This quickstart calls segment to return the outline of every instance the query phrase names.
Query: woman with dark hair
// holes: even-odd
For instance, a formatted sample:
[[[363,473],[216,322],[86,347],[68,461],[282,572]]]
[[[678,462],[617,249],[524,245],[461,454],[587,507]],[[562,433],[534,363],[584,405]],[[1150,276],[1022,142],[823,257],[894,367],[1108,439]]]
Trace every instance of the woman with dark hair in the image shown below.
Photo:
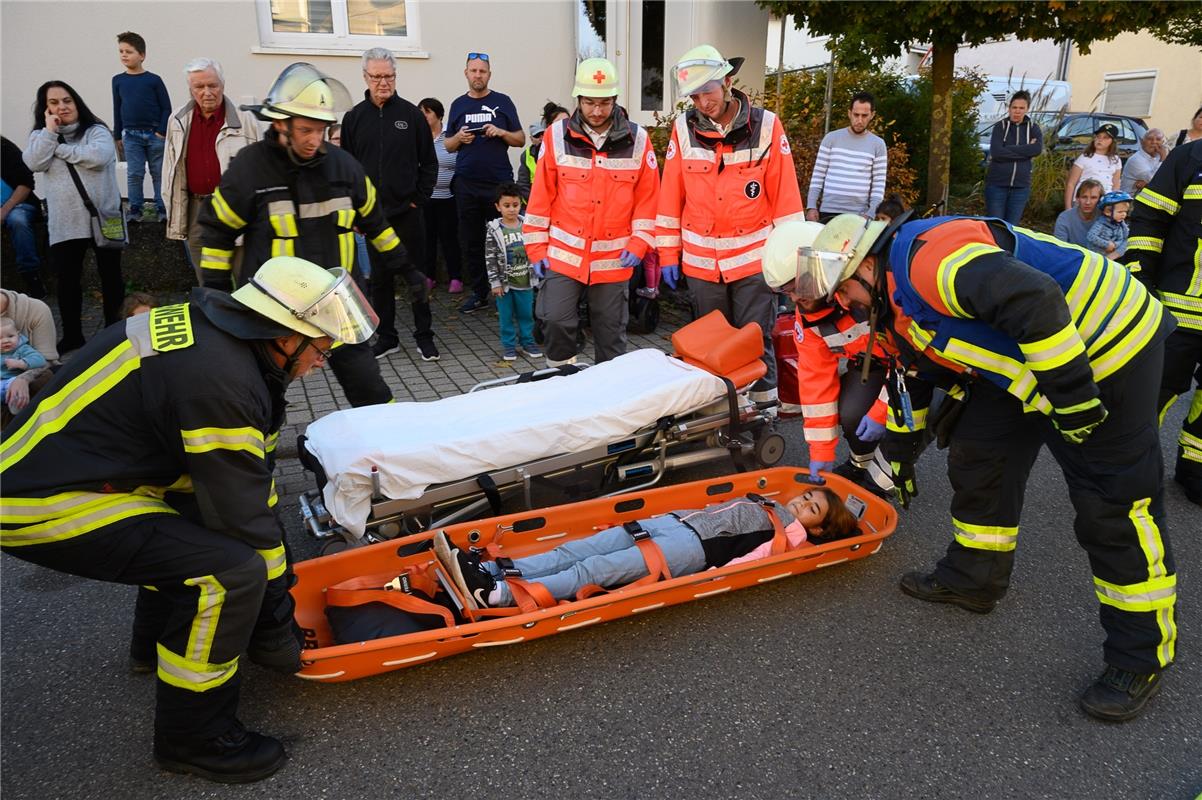
[[[1094,180],[1101,184],[1104,193],[1118,190],[1121,182],[1122,163],[1118,154],[1118,129],[1113,123],[1103,123],[1098,128],[1083,154],[1075,160],[1069,172],[1064,194],[1064,210],[1071,210],[1079,185],[1088,180]]]
[[[1192,117],[1190,128],[1180,130],[1174,146],[1178,146],[1202,139],[1202,107],[1200,107]]]
[[[1001,218],[1013,224],[1019,224],[1030,194],[1030,179],[1033,159],[1039,155],[1043,146],[1041,128],[1027,115],[1031,98],[1026,90],[1018,90],[1010,99],[1007,116],[993,126],[990,143],[988,168],[984,188],[987,216]]]
[[[443,124],[444,106],[437,98],[428,97],[420,101],[418,106],[430,127],[438,164],[438,173],[435,187],[431,196],[424,207],[427,246],[423,271],[427,276],[434,277],[436,273],[438,246],[442,247],[448,281],[448,292],[452,294],[462,293],[463,289],[458,231],[458,214],[456,202],[450,186],[454,176],[457,154],[446,150],[445,143],[445,133]]]
[[[84,345],[82,326],[82,272],[84,257],[89,247],[94,251],[100,277],[106,326],[118,321],[124,293],[120,249],[97,247],[93,239],[91,217],[67,166],[73,165],[91,201],[102,219],[121,216],[121,198],[116,178],[116,153],[113,137],[104,122],[96,117],[79,95],[64,81],[48,81],[38,88],[34,110],[34,126],[22,158],[32,171],[43,174],[37,185],[48,206],[49,261],[57,277],[57,291],[64,338],[57,344],[60,355]]]
[[[536,170],[537,161],[541,147],[543,133],[553,124],[562,119],[566,119],[571,115],[567,109],[552,101],[548,101],[544,106],[539,121],[530,127],[531,144],[523,152],[519,160],[517,183],[521,190],[523,201],[528,201]]]

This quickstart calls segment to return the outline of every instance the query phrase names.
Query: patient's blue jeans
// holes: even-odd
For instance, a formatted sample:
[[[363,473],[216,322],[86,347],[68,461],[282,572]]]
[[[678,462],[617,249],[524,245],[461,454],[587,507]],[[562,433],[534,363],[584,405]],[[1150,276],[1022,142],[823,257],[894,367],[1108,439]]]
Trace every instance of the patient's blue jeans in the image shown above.
[[[548,552],[514,560],[514,565],[522,574],[521,578],[542,583],[557,600],[573,599],[583,586],[594,584],[609,588],[625,585],[649,574],[645,561],[632,536],[619,526],[606,529],[594,535],[567,543]],[[706,566],[704,551],[700,540],[693,530],[673,516],[669,515],[639,521],[660,549],[673,577],[701,572]],[[512,596],[503,581],[504,573],[492,560],[482,564],[499,582],[503,597],[497,605],[513,605]]]

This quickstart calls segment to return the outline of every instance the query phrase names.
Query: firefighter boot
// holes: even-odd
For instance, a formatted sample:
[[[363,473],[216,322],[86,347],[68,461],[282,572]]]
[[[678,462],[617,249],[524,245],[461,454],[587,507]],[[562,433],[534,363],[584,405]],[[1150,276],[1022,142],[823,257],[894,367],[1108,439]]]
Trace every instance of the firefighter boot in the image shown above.
[[[301,633],[298,625],[290,620],[282,625],[270,627],[261,627],[256,629],[247,648],[247,655],[255,664],[286,674],[294,674],[301,669]]]
[[[1156,694],[1160,687],[1161,671],[1143,674],[1120,669],[1109,664],[1104,672],[1081,696],[1080,705],[1084,711],[1094,717],[1105,721],[1122,722],[1138,716],[1152,696]]]
[[[283,765],[287,755],[282,745],[277,739],[246,730],[237,719],[224,735],[208,740],[168,739],[155,734],[154,757],[160,767],[171,772],[196,775],[220,783],[246,783],[261,780],[273,774]]]
[[[952,604],[973,612],[983,614],[990,613],[996,605],[996,601],[975,598],[960,594],[942,585],[936,581],[933,574],[927,574],[917,570],[904,575],[900,582],[900,588],[905,594],[927,602],[946,603]]]

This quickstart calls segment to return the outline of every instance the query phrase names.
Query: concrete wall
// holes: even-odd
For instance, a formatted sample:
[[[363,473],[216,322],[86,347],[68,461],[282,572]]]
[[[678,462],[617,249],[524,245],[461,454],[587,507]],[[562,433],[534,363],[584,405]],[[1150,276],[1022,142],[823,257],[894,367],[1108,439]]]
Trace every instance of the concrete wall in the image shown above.
[[[1094,43],[1089,54],[1074,53],[1070,64],[1069,79],[1073,86],[1074,110],[1086,111],[1103,108],[1100,93],[1104,87],[1106,74],[1147,71],[1156,72],[1150,114],[1143,120],[1150,126],[1164,129],[1171,142],[1179,130],[1188,126],[1193,115],[1202,103],[1202,51],[1190,46],[1166,44],[1143,32],[1123,34],[1110,41]]]

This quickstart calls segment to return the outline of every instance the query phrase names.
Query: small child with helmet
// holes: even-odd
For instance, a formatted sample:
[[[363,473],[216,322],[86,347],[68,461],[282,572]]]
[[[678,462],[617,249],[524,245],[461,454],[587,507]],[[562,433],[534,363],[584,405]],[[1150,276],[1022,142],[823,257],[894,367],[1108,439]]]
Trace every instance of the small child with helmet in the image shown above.
[[[1127,247],[1129,229],[1126,219],[1132,207],[1133,199],[1130,194],[1120,191],[1111,191],[1102,197],[1098,205],[1098,214],[1088,233],[1087,243],[1090,248],[1114,260],[1123,255]]]

